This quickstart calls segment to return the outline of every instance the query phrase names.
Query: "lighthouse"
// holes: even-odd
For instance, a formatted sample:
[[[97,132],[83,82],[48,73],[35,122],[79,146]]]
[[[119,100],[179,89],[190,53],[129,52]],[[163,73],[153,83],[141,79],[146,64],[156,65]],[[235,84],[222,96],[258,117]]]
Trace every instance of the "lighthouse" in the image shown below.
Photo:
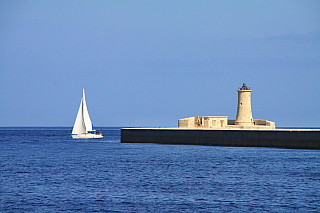
[[[251,106],[251,91],[249,87],[248,88],[244,82],[243,85],[238,91],[237,89],[238,95],[238,103],[236,120],[235,121],[235,125],[248,126],[254,125],[253,120]]]

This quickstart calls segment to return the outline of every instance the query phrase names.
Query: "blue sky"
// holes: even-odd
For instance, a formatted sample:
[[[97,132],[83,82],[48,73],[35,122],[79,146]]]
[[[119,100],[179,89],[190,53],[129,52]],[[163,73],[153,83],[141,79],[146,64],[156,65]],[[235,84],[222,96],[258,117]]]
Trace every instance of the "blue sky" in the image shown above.
[[[178,119],[193,116],[223,115],[235,120],[237,107],[237,88],[245,82],[252,90],[252,107],[254,119],[264,119],[274,121],[278,127],[320,127],[320,1],[244,1],[96,1],[0,1],[0,126],[73,126],[82,94],[82,88],[85,88],[88,107],[94,126],[177,126]]]

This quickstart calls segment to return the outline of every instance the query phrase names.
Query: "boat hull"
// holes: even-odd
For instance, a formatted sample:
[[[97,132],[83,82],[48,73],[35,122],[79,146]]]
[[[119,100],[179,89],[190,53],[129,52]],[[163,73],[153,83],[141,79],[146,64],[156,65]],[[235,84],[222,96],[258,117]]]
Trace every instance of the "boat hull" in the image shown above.
[[[103,138],[103,135],[101,134],[95,134],[88,133],[84,134],[72,134],[72,137],[76,139],[83,139],[98,138]]]

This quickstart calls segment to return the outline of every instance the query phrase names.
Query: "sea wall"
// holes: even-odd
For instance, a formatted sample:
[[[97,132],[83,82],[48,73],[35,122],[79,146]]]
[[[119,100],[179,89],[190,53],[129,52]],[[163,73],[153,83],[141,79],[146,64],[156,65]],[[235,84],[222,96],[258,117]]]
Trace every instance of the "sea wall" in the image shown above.
[[[231,130],[195,129],[161,128],[125,128],[121,130],[121,143],[152,143],[175,144],[197,145],[220,146],[254,147],[276,147],[281,148],[304,149],[320,149],[320,129],[315,129],[306,130],[304,129],[287,129],[265,130]]]

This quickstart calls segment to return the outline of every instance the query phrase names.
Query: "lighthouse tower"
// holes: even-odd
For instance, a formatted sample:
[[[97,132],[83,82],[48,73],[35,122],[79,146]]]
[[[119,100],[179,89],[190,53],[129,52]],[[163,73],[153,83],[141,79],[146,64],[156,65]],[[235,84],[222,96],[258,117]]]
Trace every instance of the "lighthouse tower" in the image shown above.
[[[253,120],[251,108],[251,91],[249,87],[248,88],[244,82],[243,85],[238,91],[238,103],[237,114],[235,122],[235,125],[247,126],[254,125],[253,122]]]

